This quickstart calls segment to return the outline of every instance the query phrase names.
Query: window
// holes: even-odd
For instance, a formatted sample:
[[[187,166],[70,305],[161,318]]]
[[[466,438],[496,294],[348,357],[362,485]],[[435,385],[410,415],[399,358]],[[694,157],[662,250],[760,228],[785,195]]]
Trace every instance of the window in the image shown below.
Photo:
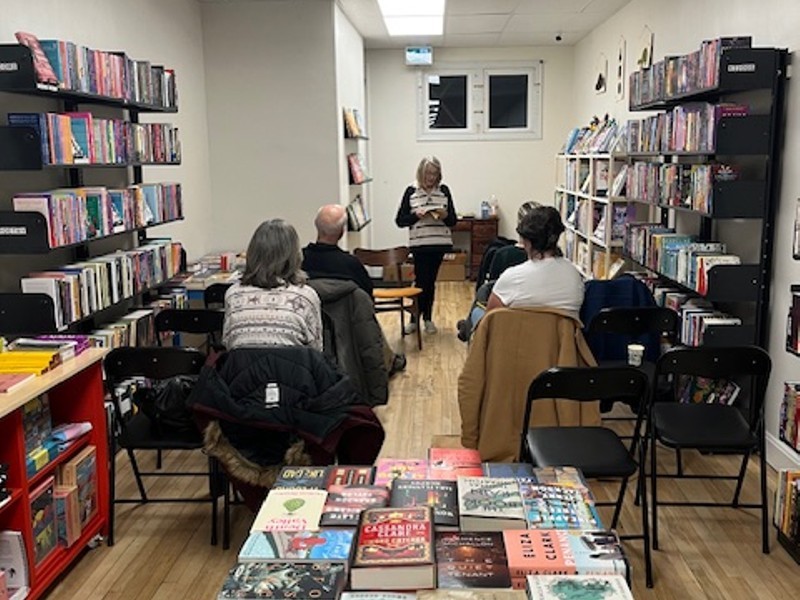
[[[419,78],[418,111],[419,115],[418,140],[532,139],[541,139],[541,62],[534,65],[485,64],[468,68],[454,65],[420,72]]]

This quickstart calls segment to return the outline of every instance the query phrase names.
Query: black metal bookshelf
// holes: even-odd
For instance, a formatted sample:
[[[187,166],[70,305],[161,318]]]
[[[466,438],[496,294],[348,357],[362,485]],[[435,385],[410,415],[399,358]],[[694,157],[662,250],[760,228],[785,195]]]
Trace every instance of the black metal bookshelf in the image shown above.
[[[754,264],[718,265],[708,270],[708,289],[704,297],[713,303],[747,303],[754,308],[754,317],[742,326],[709,327],[705,337],[708,342],[718,345],[756,344],[764,347],[766,343],[775,212],[780,195],[781,152],[784,122],[784,99],[788,53],[786,49],[766,48],[731,48],[723,51],[720,56],[717,86],[629,106],[632,111],[668,110],[686,103],[703,101],[712,103],[727,101],[731,95],[746,92],[757,114],[723,117],[717,121],[713,150],[699,152],[669,151],[627,152],[628,160],[650,157],[669,163],[682,163],[685,158],[693,159],[690,164],[719,157],[726,162],[735,161],[739,157],[750,162],[758,172],[754,178],[752,169],[746,179],[713,183],[711,194],[711,211],[703,212],[687,207],[652,203],[632,198],[628,200],[657,207],[662,224],[667,225],[673,213],[691,213],[699,218],[696,231],[699,241],[710,241],[714,223],[718,220],[757,220],[761,222],[758,256]],[[634,260],[638,264],[678,288],[696,293],[685,285],[661,274]]]

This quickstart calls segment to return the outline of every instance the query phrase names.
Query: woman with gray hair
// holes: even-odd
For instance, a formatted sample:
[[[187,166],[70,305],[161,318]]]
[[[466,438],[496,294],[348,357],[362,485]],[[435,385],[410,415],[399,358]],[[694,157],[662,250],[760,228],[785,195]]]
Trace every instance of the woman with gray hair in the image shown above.
[[[293,226],[281,219],[274,219],[263,222],[254,232],[247,249],[245,270],[240,281],[229,288],[225,297],[225,313],[222,341],[228,350],[245,347],[286,346],[307,346],[322,351],[323,343],[320,299],[314,289],[305,284],[307,278],[301,269],[302,259],[298,235]]]

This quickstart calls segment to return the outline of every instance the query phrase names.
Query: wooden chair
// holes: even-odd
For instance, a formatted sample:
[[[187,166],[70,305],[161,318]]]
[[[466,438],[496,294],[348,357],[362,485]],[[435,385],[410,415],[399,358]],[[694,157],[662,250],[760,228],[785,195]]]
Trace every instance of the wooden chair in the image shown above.
[[[404,313],[409,311],[417,324],[416,332],[418,349],[422,350],[421,324],[419,320],[418,296],[423,292],[420,288],[413,286],[413,281],[405,279],[403,274],[402,265],[406,263],[410,254],[410,249],[406,245],[392,248],[377,250],[358,248],[354,250],[354,255],[366,266],[383,268],[383,275],[381,280],[376,282],[373,292],[373,298],[376,312],[399,312],[400,318],[401,336],[406,336]]]

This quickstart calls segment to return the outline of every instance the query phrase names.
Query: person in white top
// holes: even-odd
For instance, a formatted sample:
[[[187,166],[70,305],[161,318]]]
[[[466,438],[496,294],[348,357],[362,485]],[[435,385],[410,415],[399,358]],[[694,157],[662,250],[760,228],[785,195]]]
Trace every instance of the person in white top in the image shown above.
[[[502,307],[550,307],[566,310],[578,316],[584,297],[584,282],[579,272],[571,262],[562,256],[557,244],[560,236],[565,229],[558,211],[551,206],[539,206],[525,215],[516,228],[528,257],[526,262],[506,269],[497,280],[487,303],[487,311]]]

